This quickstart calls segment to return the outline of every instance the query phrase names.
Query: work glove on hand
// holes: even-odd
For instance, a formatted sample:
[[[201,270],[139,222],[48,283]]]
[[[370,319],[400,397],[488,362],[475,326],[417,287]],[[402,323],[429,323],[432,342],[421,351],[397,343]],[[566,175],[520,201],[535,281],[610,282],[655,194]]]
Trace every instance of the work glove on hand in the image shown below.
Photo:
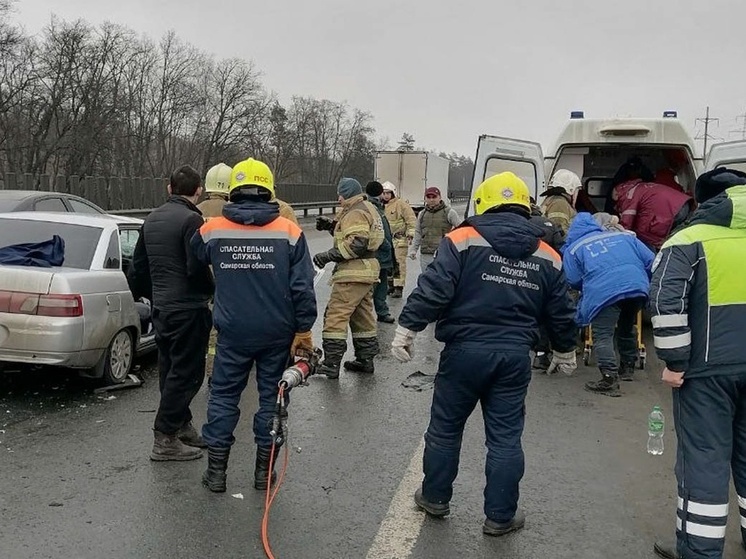
[[[414,355],[414,342],[416,333],[401,326],[398,326],[395,332],[394,338],[392,342],[392,355],[399,361],[403,363],[411,360]]]
[[[334,227],[335,221],[328,217],[324,216],[318,216],[316,220],[316,229],[319,231],[331,231]]]
[[[322,269],[326,266],[326,264],[332,261],[332,259],[328,252],[317,253],[313,258],[313,263],[317,268]]]
[[[565,353],[554,351],[550,364],[547,370],[547,375],[551,375],[557,372],[561,372],[568,376],[571,376],[577,368],[576,355],[575,350]]]
[[[313,341],[311,331],[303,332],[296,333],[291,346],[291,356],[294,357],[307,358],[313,353],[314,349]]]

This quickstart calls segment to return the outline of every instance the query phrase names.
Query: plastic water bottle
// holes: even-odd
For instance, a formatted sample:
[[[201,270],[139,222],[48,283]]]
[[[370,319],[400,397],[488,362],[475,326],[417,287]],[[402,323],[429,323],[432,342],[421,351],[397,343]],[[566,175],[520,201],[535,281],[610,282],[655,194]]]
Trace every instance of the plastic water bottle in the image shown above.
[[[651,412],[648,419],[648,432],[649,436],[647,444],[647,452],[652,455],[662,455],[664,450],[664,441],[663,441],[665,422],[663,413],[660,406],[656,405]]]

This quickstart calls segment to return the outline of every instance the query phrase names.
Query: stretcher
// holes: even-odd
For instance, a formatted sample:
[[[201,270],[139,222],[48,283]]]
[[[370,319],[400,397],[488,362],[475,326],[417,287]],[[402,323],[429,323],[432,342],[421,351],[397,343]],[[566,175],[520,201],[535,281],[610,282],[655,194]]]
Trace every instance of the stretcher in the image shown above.
[[[637,365],[639,369],[644,369],[646,362],[646,347],[642,340],[643,340],[642,331],[642,310],[637,312],[636,327],[638,354]],[[593,349],[593,335],[591,326],[590,325],[584,328],[584,343],[583,362],[586,366],[590,365]]]

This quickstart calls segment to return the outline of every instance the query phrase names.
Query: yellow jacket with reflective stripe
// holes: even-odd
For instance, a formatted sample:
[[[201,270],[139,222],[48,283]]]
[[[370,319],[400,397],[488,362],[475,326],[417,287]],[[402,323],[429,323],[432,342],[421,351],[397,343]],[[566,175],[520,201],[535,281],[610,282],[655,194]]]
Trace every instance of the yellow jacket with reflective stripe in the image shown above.
[[[541,206],[542,212],[555,226],[560,227],[566,236],[571,222],[577,213],[565,196],[558,195],[548,196]]]
[[[380,266],[375,253],[384,241],[384,231],[380,215],[374,206],[365,200],[364,195],[358,195],[343,202],[334,231],[334,247],[338,249],[346,260],[337,263],[332,276],[332,282],[350,282],[374,284],[378,282]],[[367,239],[367,253],[362,257],[355,254],[350,247],[355,237]]]
[[[399,198],[392,198],[385,206],[384,210],[387,219],[390,225],[395,247],[406,247],[408,244],[407,237],[413,238],[415,233],[416,223],[416,217],[410,205],[405,201]]]

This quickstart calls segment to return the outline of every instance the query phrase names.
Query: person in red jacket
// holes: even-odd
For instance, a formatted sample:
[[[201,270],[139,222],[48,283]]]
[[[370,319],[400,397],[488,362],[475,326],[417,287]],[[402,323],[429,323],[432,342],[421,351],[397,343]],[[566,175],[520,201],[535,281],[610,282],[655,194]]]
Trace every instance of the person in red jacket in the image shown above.
[[[640,240],[654,250],[658,251],[670,232],[681,223],[682,223],[693,209],[694,203],[691,197],[668,186],[652,182],[645,182],[641,179],[632,179],[616,186],[612,195],[616,205],[616,209],[620,217],[620,224],[626,229],[635,232]]]

